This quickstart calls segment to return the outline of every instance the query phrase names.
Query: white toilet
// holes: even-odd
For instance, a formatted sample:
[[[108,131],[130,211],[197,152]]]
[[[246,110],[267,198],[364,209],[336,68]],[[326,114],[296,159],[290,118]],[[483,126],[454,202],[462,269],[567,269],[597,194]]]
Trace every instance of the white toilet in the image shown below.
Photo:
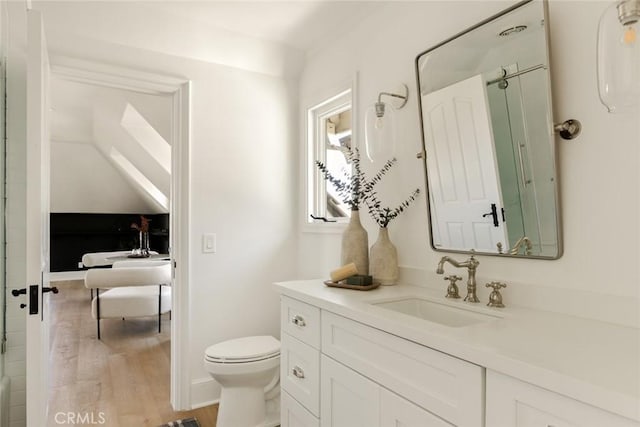
[[[279,399],[279,385],[280,341],[271,336],[250,336],[231,340],[212,345],[205,350],[204,367],[221,386],[221,393],[218,412],[217,427],[267,427],[279,425],[279,403],[268,405],[268,401]]]

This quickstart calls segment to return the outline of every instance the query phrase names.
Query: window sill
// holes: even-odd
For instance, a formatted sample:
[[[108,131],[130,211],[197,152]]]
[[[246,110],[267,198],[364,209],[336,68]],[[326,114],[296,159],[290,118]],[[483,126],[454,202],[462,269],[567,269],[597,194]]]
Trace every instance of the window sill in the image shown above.
[[[301,229],[302,234],[303,233],[332,234],[342,234],[349,223],[345,221],[344,222],[326,223],[322,222],[316,223],[306,223],[302,224]]]

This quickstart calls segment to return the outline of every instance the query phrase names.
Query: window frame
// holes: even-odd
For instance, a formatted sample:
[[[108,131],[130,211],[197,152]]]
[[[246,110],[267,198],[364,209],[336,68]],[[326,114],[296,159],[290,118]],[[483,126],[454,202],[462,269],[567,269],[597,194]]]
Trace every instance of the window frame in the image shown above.
[[[305,103],[301,113],[301,117],[303,132],[302,138],[304,146],[304,154],[302,163],[304,188],[302,193],[301,226],[303,232],[334,233],[341,233],[351,218],[347,216],[335,218],[335,222],[324,222],[320,220],[313,220],[310,216],[311,214],[326,217],[326,206],[327,202],[326,187],[326,180],[315,164],[315,160],[326,162],[326,130],[323,126],[327,118],[351,108],[351,132],[352,149],[358,146],[356,137],[357,133],[356,80],[355,77],[347,82],[325,91],[322,95],[314,97],[312,102]]]

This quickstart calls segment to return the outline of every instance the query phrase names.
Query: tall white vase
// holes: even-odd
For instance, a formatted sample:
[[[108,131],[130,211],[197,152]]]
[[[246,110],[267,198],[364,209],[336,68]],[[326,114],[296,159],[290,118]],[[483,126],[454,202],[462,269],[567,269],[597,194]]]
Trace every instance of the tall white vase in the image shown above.
[[[359,210],[352,210],[351,213],[350,221],[342,236],[341,259],[342,266],[353,262],[358,270],[358,274],[365,275],[369,274],[368,234],[360,222],[359,214]]]
[[[397,252],[396,248],[389,238],[387,227],[380,227],[378,238],[371,248],[370,258],[371,272],[374,281],[378,282],[382,285],[394,285],[398,283],[399,274]]]

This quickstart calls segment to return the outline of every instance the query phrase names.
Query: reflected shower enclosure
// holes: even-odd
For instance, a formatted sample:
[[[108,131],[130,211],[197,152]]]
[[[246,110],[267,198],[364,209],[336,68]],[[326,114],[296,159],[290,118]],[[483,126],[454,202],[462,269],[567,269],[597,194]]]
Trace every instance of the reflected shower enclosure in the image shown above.
[[[532,253],[548,253],[555,250],[555,206],[543,201],[554,197],[554,170],[549,164],[551,145],[538,143],[548,139],[546,118],[547,100],[546,94],[538,88],[548,86],[547,74],[543,68],[536,68],[509,79],[497,79],[487,83],[487,98],[493,132],[496,160],[498,168],[504,215],[507,230],[508,248],[513,248],[522,236],[527,236],[533,243]],[[517,73],[517,65],[513,63],[506,75]]]

